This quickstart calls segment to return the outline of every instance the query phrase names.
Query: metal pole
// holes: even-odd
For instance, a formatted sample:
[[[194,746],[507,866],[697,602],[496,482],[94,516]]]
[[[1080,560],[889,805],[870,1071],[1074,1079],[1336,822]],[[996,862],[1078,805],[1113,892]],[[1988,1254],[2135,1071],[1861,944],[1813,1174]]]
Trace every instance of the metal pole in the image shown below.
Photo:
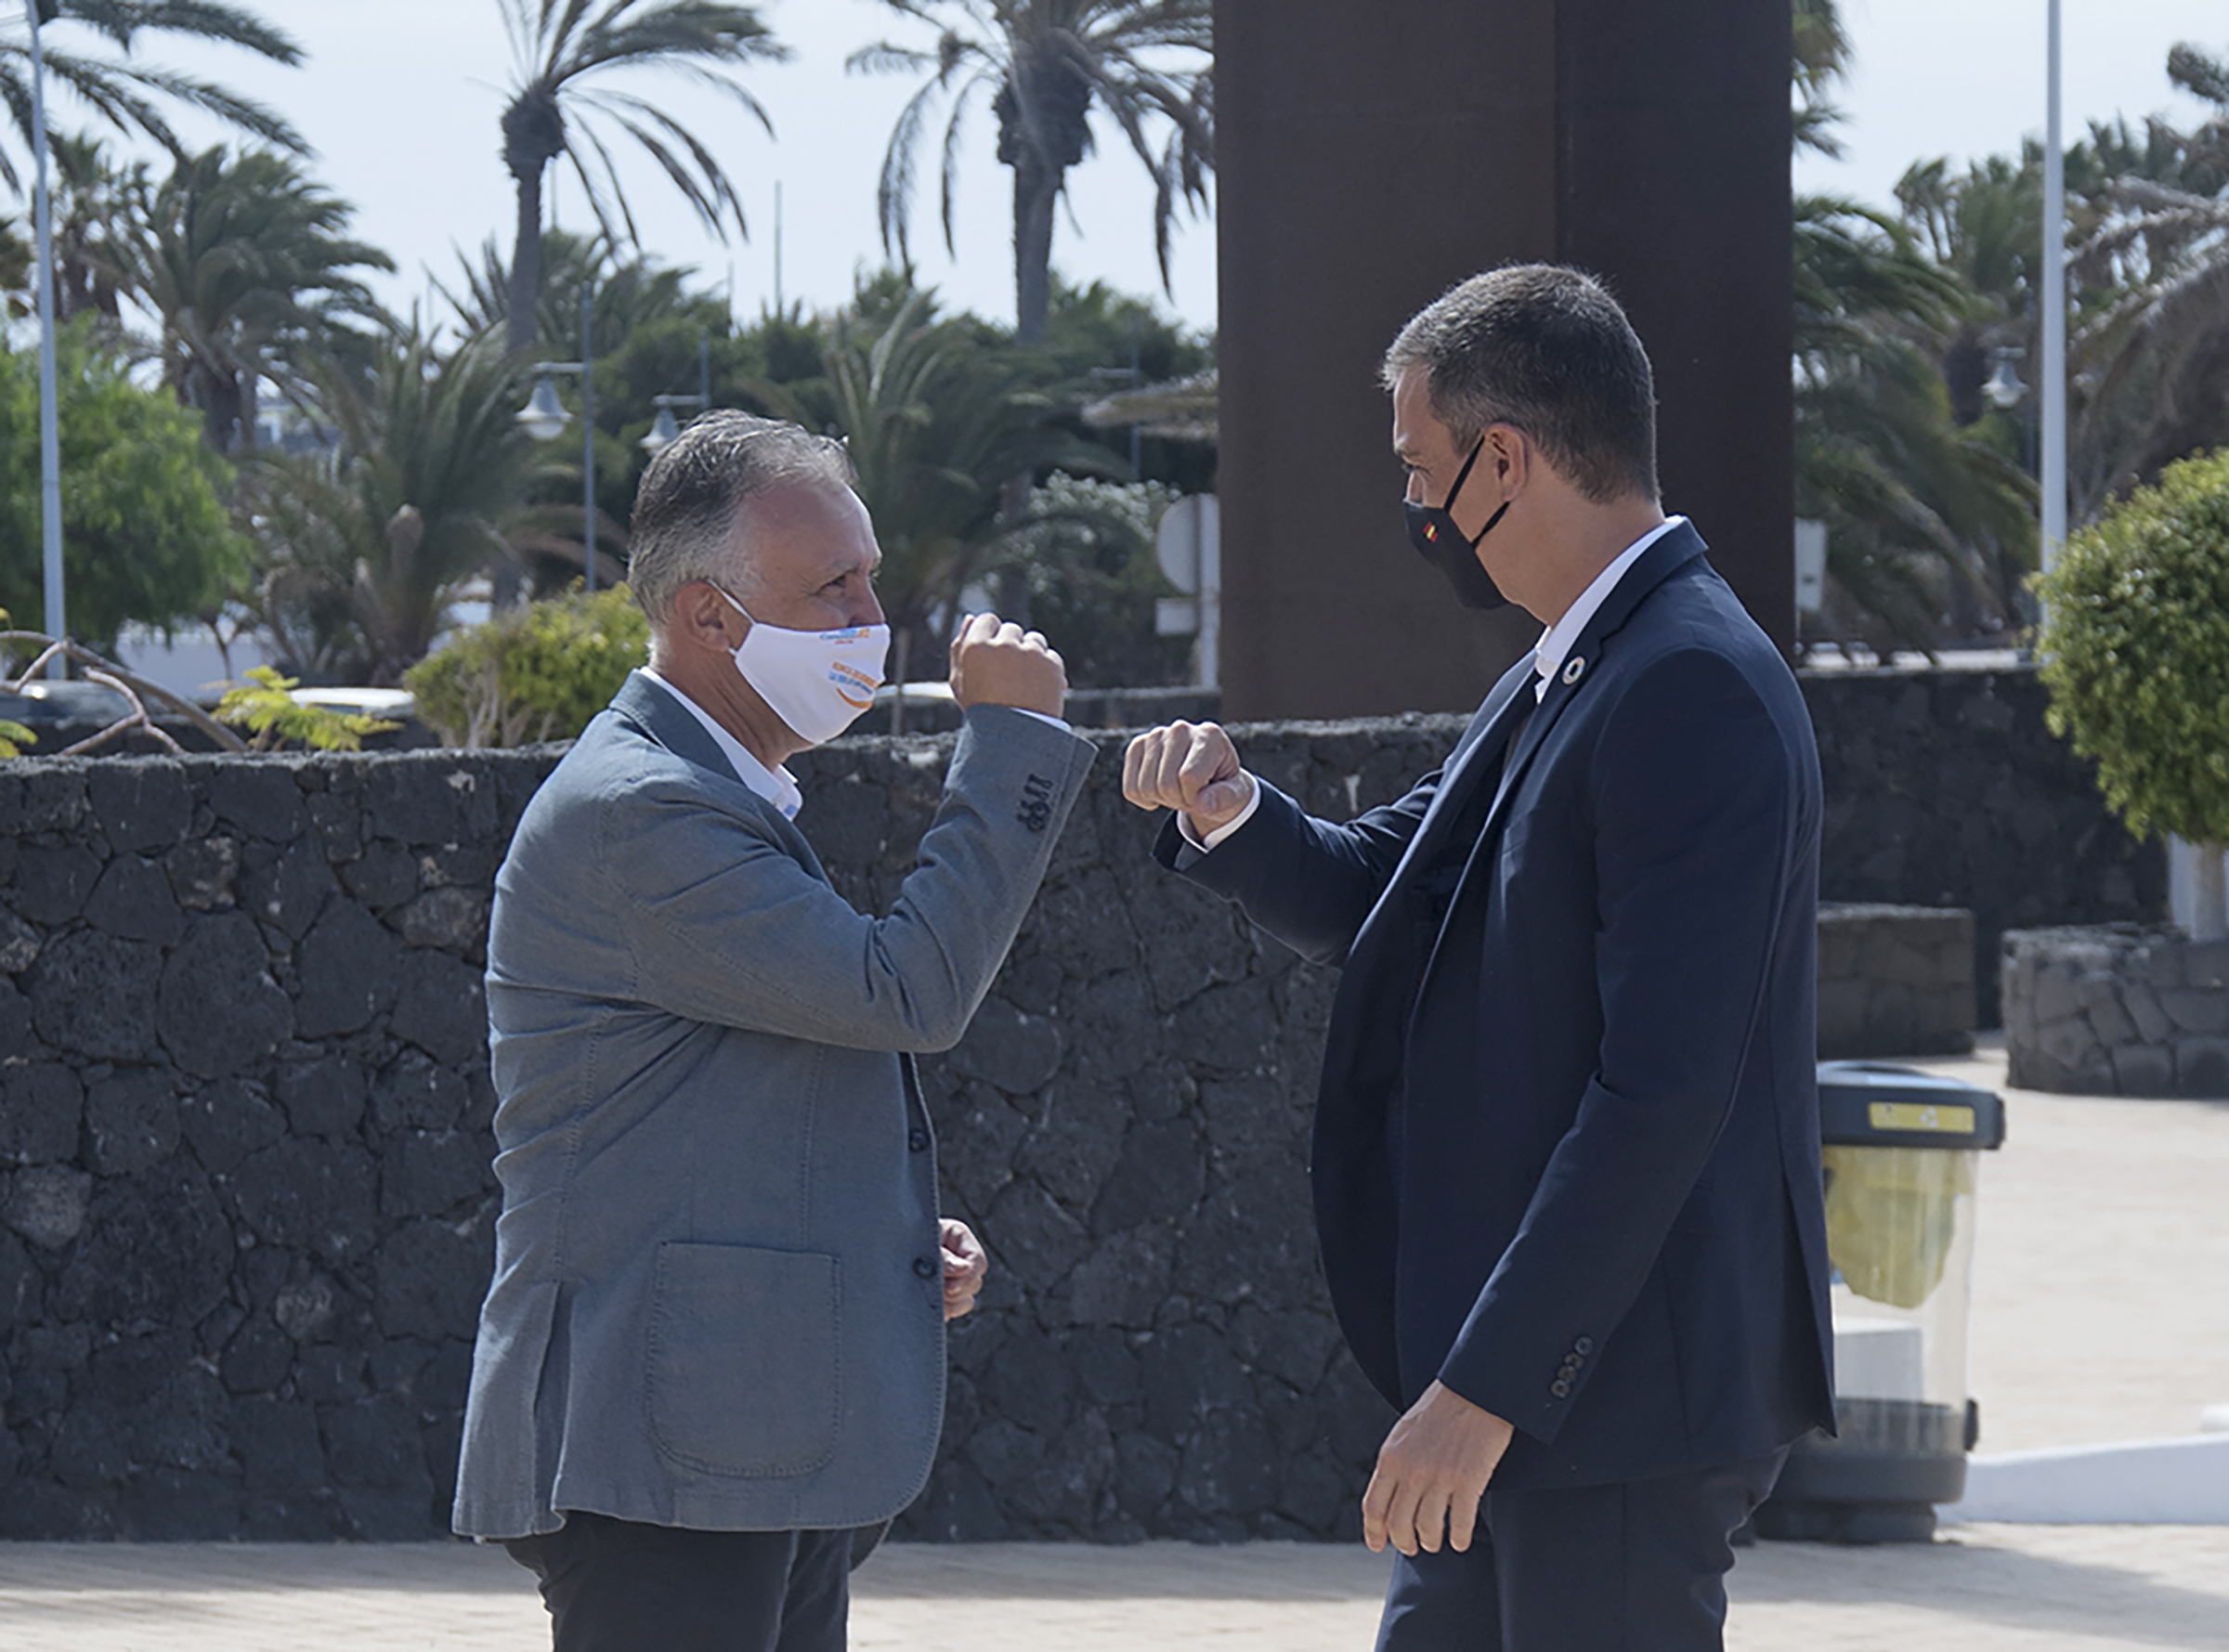
[[[593,268],[584,273],[581,295],[582,378],[583,391],[583,518],[585,591],[593,594],[596,589],[596,546],[593,438],[594,416],[591,319],[593,285]]]
[[[33,65],[33,119],[35,167],[36,301],[40,330],[40,437],[42,488],[45,628],[48,635],[59,640],[67,636],[59,442],[55,299],[48,168],[48,142],[44,100],[44,68],[40,0],[27,0]],[[67,662],[59,655],[47,666],[50,678],[67,676]]]
[[[2050,0],[2048,10],[2047,124],[2042,215],[2044,236],[2040,383],[2041,434],[2040,475],[2040,553],[2044,569],[2053,567],[2066,534],[2067,482],[2065,198],[2061,119],[2061,0]]]

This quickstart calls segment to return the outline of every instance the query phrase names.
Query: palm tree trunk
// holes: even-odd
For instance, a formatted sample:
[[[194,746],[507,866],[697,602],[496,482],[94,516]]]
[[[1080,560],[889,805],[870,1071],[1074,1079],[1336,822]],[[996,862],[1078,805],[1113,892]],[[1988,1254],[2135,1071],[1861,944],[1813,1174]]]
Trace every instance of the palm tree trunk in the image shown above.
[[[2204,942],[2229,939],[2229,879],[2224,873],[2225,846],[2220,843],[2194,844],[2194,906],[2191,931],[2194,941]]]
[[[1062,181],[1062,169],[1049,166],[1025,152],[1014,164],[1014,231],[1017,297],[1016,344],[1025,346],[1044,344],[1049,329],[1049,261],[1056,207]]]
[[[522,354],[534,344],[541,276],[541,166],[538,163],[529,171],[515,171],[517,215],[507,302],[506,344],[512,354]]]

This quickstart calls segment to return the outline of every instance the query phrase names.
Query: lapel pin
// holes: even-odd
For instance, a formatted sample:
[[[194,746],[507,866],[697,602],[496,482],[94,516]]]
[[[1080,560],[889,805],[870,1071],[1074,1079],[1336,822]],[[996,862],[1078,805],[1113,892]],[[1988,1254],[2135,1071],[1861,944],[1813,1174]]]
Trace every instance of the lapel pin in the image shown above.
[[[1586,661],[1582,657],[1573,657],[1566,665],[1561,673],[1561,681],[1566,685],[1577,683],[1586,668]]]

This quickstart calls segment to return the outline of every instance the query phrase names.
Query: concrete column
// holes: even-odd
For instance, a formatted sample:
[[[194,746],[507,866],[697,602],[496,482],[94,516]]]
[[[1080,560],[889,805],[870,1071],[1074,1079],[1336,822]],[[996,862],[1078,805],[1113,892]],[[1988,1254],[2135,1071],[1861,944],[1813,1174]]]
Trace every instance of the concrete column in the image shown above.
[[[1693,516],[1725,575],[1784,646],[1792,635],[1789,132],[1790,24],[1786,0],[1728,0],[1671,7],[1657,0],[1390,0],[1365,10],[1291,0],[1216,0],[1225,712],[1233,719],[1466,709],[1539,633],[1529,615],[1466,613],[1405,542],[1377,361],[1401,321],[1454,281],[1503,261],[1574,263],[1606,279],[1632,315],[1657,371],[1664,502]]]

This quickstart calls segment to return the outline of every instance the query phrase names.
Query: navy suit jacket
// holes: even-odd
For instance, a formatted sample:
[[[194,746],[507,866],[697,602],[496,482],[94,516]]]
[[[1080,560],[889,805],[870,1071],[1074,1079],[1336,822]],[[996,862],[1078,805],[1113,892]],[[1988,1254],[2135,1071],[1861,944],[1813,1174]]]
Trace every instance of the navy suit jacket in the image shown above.
[[[1311,817],[1266,785],[1255,818],[1205,855],[1167,825],[1155,852],[1164,862],[1238,901],[1254,921],[1312,960],[1343,966],[1321,1080],[1310,1168],[1324,1269],[1335,1307],[1362,1368],[1390,1401],[1405,1408],[1436,1378],[1518,1429],[1493,1483],[1502,1488],[1600,1485],[1765,1455],[1833,1417],[1816,1075],[1816,915],[1821,787],[1809,717],[1790,670],[1680,523],[1643,552],[1584,629],[1536,709],[1531,656],[1496,684],[1444,767],[1397,802],[1340,825]]]

